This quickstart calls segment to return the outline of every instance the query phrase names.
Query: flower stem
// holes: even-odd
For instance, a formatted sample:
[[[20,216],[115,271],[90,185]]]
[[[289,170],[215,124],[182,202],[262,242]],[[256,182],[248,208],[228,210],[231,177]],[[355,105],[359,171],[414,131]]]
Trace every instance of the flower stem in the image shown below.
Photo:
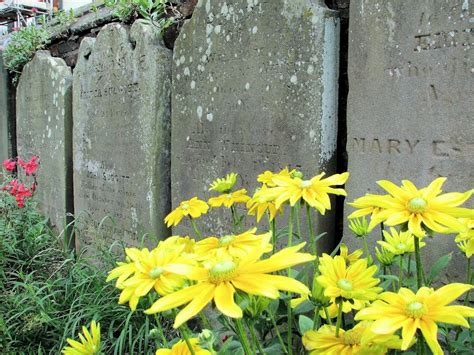
[[[364,247],[364,251],[365,251],[367,258],[369,267],[372,263],[373,265],[373,259],[369,250],[369,248],[367,240],[367,236],[365,235],[363,236],[362,237]]]
[[[234,231],[237,233],[239,228],[239,218],[236,210],[234,205],[232,205],[231,208],[231,210],[233,222]]]
[[[235,321],[236,329],[245,353],[246,355],[251,354],[253,353],[248,339],[243,326],[242,321],[240,318],[236,318]]]
[[[399,261],[399,269],[398,286],[398,291],[403,285],[402,281],[403,273],[403,254],[402,254],[400,255],[399,256],[400,260]]]
[[[195,233],[198,238],[198,239],[202,239],[202,234],[193,218],[190,217],[191,221],[191,224],[193,229]]]
[[[288,353],[288,351],[285,344],[283,340],[274,316],[271,312],[268,312],[269,315],[278,338],[284,352],[284,353]]]
[[[330,325],[332,325],[332,321],[329,314],[328,310],[326,306],[323,306],[323,308],[326,318],[327,323]]]
[[[336,334],[335,332],[336,337],[339,337],[339,333],[341,325],[342,317],[342,311],[343,305],[342,301],[338,301],[338,311],[336,325]]]
[[[416,266],[417,272],[417,285],[418,289],[422,287],[423,285],[422,268],[420,252],[419,239],[418,237],[414,236],[413,235],[415,247]]]
[[[272,243],[273,245],[272,254],[274,254],[277,242],[276,230],[276,226],[275,219],[274,219],[270,221],[270,227],[272,235]]]
[[[466,268],[467,274],[467,284],[471,284],[472,282],[473,275],[471,275],[471,263],[470,258],[467,258],[467,264]],[[470,302],[470,290],[468,290],[465,297],[464,304],[466,306],[468,306]]]
[[[157,329],[161,339],[162,343],[162,344],[164,347],[168,347],[168,342],[164,334],[162,326],[157,314],[155,312],[153,315],[156,323]],[[148,299],[150,303],[150,308],[153,303],[154,303],[151,295],[149,293],[148,295]]]
[[[293,316],[292,312],[291,303],[289,299],[287,305],[287,325],[288,329],[287,334],[288,354],[293,354],[292,343],[292,336]],[[294,213],[295,207],[291,206],[289,219],[288,226],[288,247],[292,247],[293,225]],[[290,266],[288,269],[288,277],[291,277],[291,272],[292,270]]]
[[[306,203],[306,208],[307,220],[309,232],[309,238],[311,249],[312,255],[316,256],[315,263],[315,267],[317,267],[318,261],[319,263],[318,252],[317,243],[316,243],[314,235],[312,219],[311,212],[311,207],[307,204]]]
[[[183,324],[179,329],[184,339],[191,354],[191,355],[195,355],[195,352],[189,338],[188,328],[187,328],[186,324]]]
[[[255,328],[253,324],[249,324],[249,322],[246,322],[247,326],[248,330],[249,329],[252,340],[257,346],[258,350],[260,354],[265,354],[265,353],[263,349],[255,331]]]
[[[319,314],[321,306],[318,304],[315,309],[313,319],[313,330],[317,330],[319,328],[320,324],[320,316]]]

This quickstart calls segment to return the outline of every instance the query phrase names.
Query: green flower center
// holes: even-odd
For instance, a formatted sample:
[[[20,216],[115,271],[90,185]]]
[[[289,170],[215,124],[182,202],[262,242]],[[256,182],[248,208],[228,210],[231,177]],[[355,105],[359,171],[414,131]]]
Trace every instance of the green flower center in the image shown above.
[[[304,189],[304,188],[308,188],[308,187],[312,186],[312,182],[309,180],[302,180],[300,184],[300,187]]]
[[[400,243],[397,245],[397,249],[400,250],[405,250],[407,248],[406,244],[402,243]]]
[[[158,277],[166,271],[161,267],[155,267],[149,272],[149,276],[151,279],[155,279],[160,278]]]
[[[188,203],[184,203],[182,204],[181,205],[181,209],[185,210],[189,209],[190,205]]]
[[[343,335],[343,341],[345,345],[356,345],[360,344],[361,338],[361,331],[360,331],[348,330],[350,331],[346,331]]]
[[[353,289],[353,287],[352,282],[346,279],[341,279],[337,281],[337,286],[344,291],[352,291]]]
[[[230,280],[235,276],[237,267],[233,261],[222,261],[214,265],[209,271],[209,281],[213,283],[218,284]]]
[[[420,302],[416,301],[415,301],[408,304],[405,309],[407,315],[414,318],[421,318],[425,313],[426,315],[426,309],[424,304]]]
[[[219,240],[219,246],[221,247],[225,247],[231,244],[235,239],[235,235],[228,235],[221,237]]]
[[[417,213],[424,212],[426,209],[427,205],[428,205],[426,200],[420,197],[415,197],[417,198],[413,198],[408,202],[407,207],[409,211],[413,213]]]

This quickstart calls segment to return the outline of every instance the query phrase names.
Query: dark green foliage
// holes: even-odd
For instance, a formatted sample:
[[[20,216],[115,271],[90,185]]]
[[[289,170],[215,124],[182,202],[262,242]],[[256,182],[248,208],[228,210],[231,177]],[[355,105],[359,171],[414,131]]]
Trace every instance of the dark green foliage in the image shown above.
[[[154,338],[150,336],[150,332],[154,327],[152,318],[148,319],[139,307],[136,312],[131,313],[127,305],[117,305],[119,293],[112,282],[106,283],[107,270],[111,269],[115,264],[111,253],[104,253],[105,264],[100,267],[88,264],[80,258],[76,258],[73,253],[63,250],[58,240],[48,227],[47,220],[36,212],[34,204],[28,201],[24,209],[17,208],[14,198],[0,191],[0,354],[58,354],[65,345],[67,338],[76,338],[83,325],[88,326],[92,318],[101,323],[103,351],[108,354],[153,354],[157,347]]]

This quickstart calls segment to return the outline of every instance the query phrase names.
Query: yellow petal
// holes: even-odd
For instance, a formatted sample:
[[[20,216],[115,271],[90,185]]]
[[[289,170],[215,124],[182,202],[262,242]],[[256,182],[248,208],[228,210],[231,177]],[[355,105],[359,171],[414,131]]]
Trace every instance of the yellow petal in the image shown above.
[[[214,300],[217,308],[224,314],[230,317],[235,318],[242,318],[242,311],[240,307],[234,302],[234,296],[235,290],[233,286],[228,282],[224,282],[217,286],[215,292]]]
[[[421,319],[420,326],[423,335],[427,343],[434,355],[443,355],[444,353],[441,347],[438,342],[437,338],[438,328],[435,322],[423,319]]]
[[[194,299],[184,308],[179,312],[175,319],[173,327],[177,328],[179,327],[188,320],[197,314],[211,301],[214,296],[214,292],[216,287],[214,284],[207,283],[202,285],[199,293],[196,293]]]
[[[203,283],[204,284],[199,284],[188,287],[161,298],[156,301],[149,309],[145,310],[145,314],[152,314],[178,307],[192,300],[196,295],[201,293],[203,289],[207,289],[207,284]]]

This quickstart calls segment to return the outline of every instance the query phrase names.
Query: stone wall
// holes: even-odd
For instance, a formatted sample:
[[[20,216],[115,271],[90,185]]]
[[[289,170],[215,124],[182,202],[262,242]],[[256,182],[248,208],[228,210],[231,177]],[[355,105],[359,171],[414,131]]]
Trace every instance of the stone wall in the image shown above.
[[[398,183],[405,177],[422,187],[438,176],[448,176],[446,189],[462,191],[472,188],[474,165],[472,82],[472,1],[425,0],[409,3],[368,0],[353,2],[348,13],[348,0],[277,0],[273,1],[193,0],[179,3],[193,17],[183,25],[175,44],[176,27],[165,34],[166,46],[156,30],[140,21],[131,26],[115,23],[109,10],[87,11],[72,25],[57,24],[52,34],[51,56],[62,58],[73,70],[72,132],[74,151],[74,201],[76,217],[86,214],[97,222],[109,215],[115,222],[106,239],[92,240],[87,228],[80,228],[79,245],[108,245],[114,240],[136,245],[140,234],[147,232],[162,238],[168,234],[161,221],[171,207],[193,196],[208,197],[208,183],[232,171],[240,174],[239,183],[253,192],[256,175],[266,169],[277,170],[288,165],[301,169],[307,177],[324,170],[329,174],[348,169],[351,174],[347,187],[349,201],[377,188],[376,180],[388,179]],[[2,75],[0,83],[0,154],[6,155],[6,122],[14,122],[12,106],[4,105],[7,85]],[[461,259],[454,244],[436,237],[428,252],[430,261],[452,250],[457,255],[449,272],[456,278]],[[337,215],[329,214],[317,222],[319,231],[329,231],[333,243],[338,240],[337,228],[351,209],[340,206]],[[209,233],[225,232],[220,215],[212,213],[206,221]],[[345,228],[343,240],[353,247],[358,246]],[[51,128],[48,122],[42,122],[39,112],[36,124]],[[189,233],[186,228],[177,228],[176,233]],[[20,142],[20,149],[32,149]],[[8,145],[16,149],[10,136]]]

